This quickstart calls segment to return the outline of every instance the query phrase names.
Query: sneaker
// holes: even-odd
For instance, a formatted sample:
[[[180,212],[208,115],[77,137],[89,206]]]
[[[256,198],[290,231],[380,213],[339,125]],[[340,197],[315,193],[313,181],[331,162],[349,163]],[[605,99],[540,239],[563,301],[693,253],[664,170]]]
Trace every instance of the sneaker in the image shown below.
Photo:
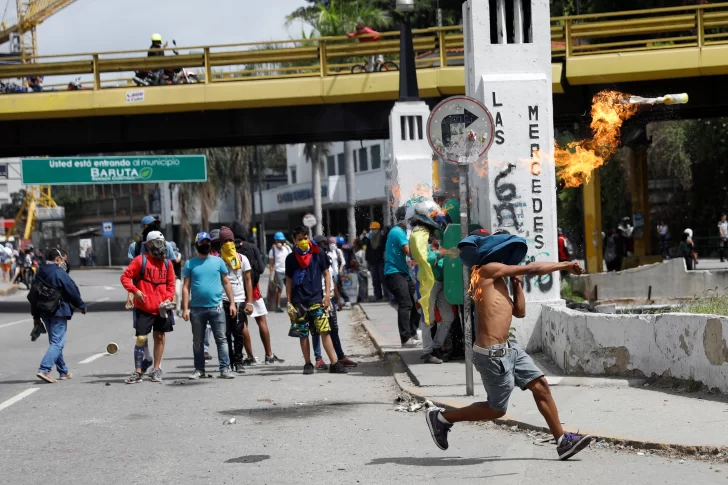
[[[40,371],[35,375],[39,378],[44,381],[48,383],[54,383],[57,381],[56,380],[51,374]]]
[[[195,370],[188,378],[188,380],[197,380],[201,378],[201,377],[205,377],[205,371],[203,370]]]
[[[241,363],[236,363],[232,364],[232,370],[237,373],[242,374],[246,372],[243,364]]]
[[[128,384],[131,384],[138,383],[143,381],[143,375],[135,371],[124,381]]]
[[[59,378],[59,380],[68,380],[72,378],[72,374],[70,371],[65,374],[61,375]]]
[[[155,370],[157,371],[152,371],[150,378],[151,382],[160,383],[162,382],[162,370],[160,369]]]
[[[204,352],[204,359],[207,360],[212,360],[212,356],[208,353],[210,352]]]
[[[329,372],[335,374],[346,374],[349,372],[348,371],[341,362],[337,361],[336,363],[330,366]]]
[[[351,302],[345,302],[344,307],[344,309],[351,309],[352,307],[352,306]]]
[[[353,361],[347,357],[345,357],[338,360],[338,362],[342,364],[344,367],[349,368],[357,367],[358,363],[354,361]]]
[[[317,359],[316,362],[315,368],[320,371],[324,371],[328,369],[328,367],[322,359]]]
[[[153,361],[151,360],[143,360],[141,368],[142,370],[142,374],[145,374],[149,368],[153,365]]]
[[[252,366],[256,365],[257,361],[257,358],[255,357],[249,357],[243,360],[243,365],[248,366]]]
[[[283,308],[279,306],[280,307],[276,307],[276,313],[284,313],[284,312]]]
[[[424,354],[423,359],[425,364],[442,364],[443,360],[439,359],[439,358],[432,354]]]
[[[221,371],[220,370],[219,378],[222,379],[234,379],[235,375],[230,371],[231,370],[227,368]]]
[[[304,365],[303,374],[305,375],[309,375],[314,374],[314,368],[313,364],[309,363],[308,363]]]
[[[590,444],[592,437],[588,435],[581,435],[570,433],[565,433],[561,438],[561,442],[557,445],[557,450],[560,460],[566,460],[582,450]]]
[[[281,359],[279,359],[274,353],[271,357],[267,356],[265,358],[265,363],[268,364],[281,363],[281,364],[285,362],[285,360]]]
[[[417,347],[421,345],[422,344],[422,340],[416,339],[414,337],[407,340],[404,344],[403,342],[402,347]]]
[[[449,445],[448,442],[448,435],[453,425],[442,423],[439,419],[440,414],[445,409],[434,407],[427,410],[425,417],[432,437],[438,447],[442,450],[447,450]]]

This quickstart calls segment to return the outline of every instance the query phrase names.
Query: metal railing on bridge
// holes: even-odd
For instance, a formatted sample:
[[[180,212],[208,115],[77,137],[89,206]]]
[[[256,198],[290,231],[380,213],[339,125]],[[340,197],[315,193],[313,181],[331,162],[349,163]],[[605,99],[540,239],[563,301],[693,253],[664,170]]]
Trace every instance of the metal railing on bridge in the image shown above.
[[[34,64],[0,64],[0,79],[26,78],[32,76],[86,76],[82,81],[83,87],[95,90],[132,85],[132,72],[181,68],[195,70],[200,81],[206,83],[306,77],[326,77],[352,73],[353,67],[365,64],[369,56],[384,56],[385,60],[399,61],[399,32],[381,33],[381,40],[374,42],[361,42],[345,37],[334,37],[180,48],[183,54],[147,58],[147,49],[143,50],[40,56]],[[551,18],[552,57],[556,63],[577,56],[710,46],[728,43],[728,3]],[[414,48],[416,52],[418,69],[463,66],[464,50],[462,26],[414,30]],[[45,90],[66,86],[46,83]]]

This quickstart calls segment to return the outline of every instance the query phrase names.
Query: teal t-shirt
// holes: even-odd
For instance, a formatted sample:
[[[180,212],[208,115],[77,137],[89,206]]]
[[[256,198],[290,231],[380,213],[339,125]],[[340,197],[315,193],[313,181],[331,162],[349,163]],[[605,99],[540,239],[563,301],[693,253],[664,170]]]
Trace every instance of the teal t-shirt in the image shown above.
[[[229,273],[223,260],[216,256],[209,256],[205,258],[196,257],[187,261],[184,266],[182,274],[183,278],[190,278],[191,297],[190,308],[214,308],[221,304],[223,291],[222,276]]]
[[[410,277],[410,272],[406,260],[406,255],[402,247],[409,245],[406,231],[398,226],[396,226],[389,231],[386,243],[384,273],[386,275],[400,273]]]

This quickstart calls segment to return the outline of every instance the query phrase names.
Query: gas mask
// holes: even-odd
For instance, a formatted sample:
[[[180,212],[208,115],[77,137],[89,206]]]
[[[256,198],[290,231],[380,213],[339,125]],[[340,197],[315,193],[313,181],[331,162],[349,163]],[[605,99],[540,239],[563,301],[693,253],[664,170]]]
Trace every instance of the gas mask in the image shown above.
[[[167,257],[166,242],[162,239],[155,239],[146,243],[148,252],[152,257],[157,258],[166,259]]]

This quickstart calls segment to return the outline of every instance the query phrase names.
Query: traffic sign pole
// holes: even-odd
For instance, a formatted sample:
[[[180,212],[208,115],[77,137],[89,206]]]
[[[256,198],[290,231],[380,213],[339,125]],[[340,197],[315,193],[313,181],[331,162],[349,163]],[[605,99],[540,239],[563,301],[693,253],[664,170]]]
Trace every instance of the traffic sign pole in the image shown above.
[[[471,299],[469,291],[470,279],[470,268],[463,263],[463,325],[465,356],[466,386],[466,395],[470,396],[474,396],[473,363],[473,338],[471,312]],[[459,188],[461,239],[468,237],[469,217],[467,194],[467,166],[458,165]]]
[[[468,166],[476,161],[484,160],[493,141],[495,132],[493,118],[487,108],[477,100],[464,96],[454,96],[439,103],[431,112],[427,126],[428,141],[432,149],[440,159],[457,165],[459,178],[460,222],[462,240],[467,237],[469,228],[468,193]],[[463,312],[462,316],[466,369],[466,395],[474,396],[473,367],[473,327],[471,315],[472,300],[470,293],[470,269],[463,264]]]
[[[110,238],[107,238],[107,245],[108,263],[109,267],[111,267],[112,266],[111,255]]]

